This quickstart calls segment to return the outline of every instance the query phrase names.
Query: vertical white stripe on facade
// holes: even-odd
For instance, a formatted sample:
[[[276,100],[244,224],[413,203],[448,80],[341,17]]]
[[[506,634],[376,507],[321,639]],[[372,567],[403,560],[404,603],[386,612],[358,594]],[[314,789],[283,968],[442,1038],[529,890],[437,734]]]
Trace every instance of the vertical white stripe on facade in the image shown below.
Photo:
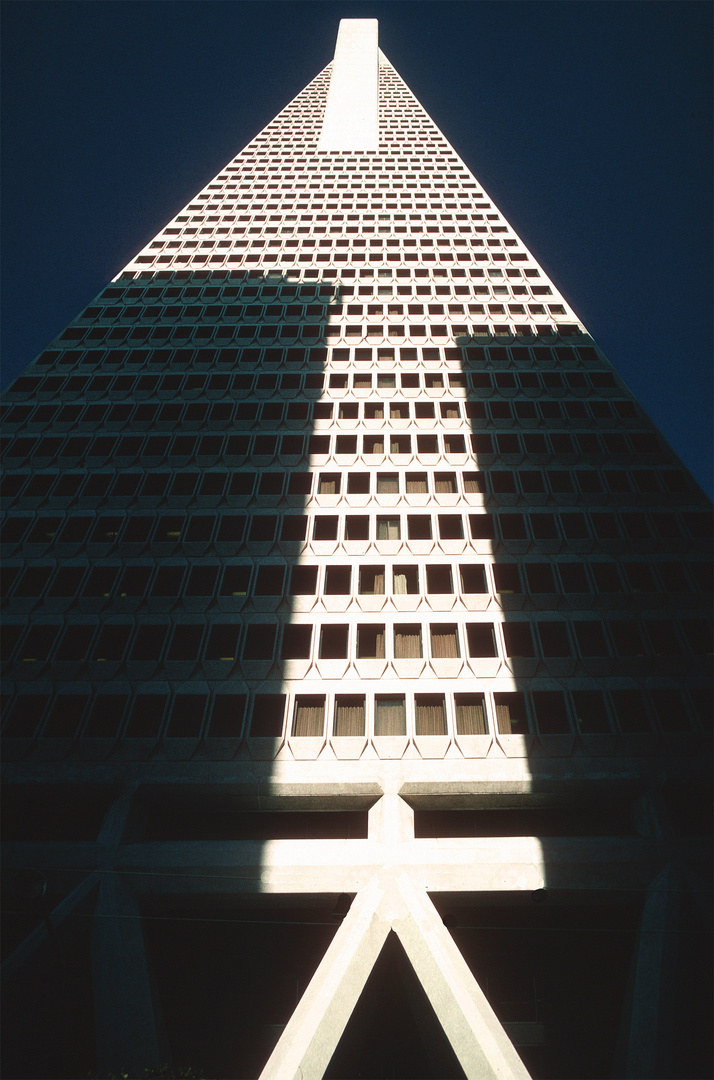
[[[343,19],[340,23],[332,69],[328,98],[318,147],[319,151],[376,151],[378,146],[378,22],[374,19]]]

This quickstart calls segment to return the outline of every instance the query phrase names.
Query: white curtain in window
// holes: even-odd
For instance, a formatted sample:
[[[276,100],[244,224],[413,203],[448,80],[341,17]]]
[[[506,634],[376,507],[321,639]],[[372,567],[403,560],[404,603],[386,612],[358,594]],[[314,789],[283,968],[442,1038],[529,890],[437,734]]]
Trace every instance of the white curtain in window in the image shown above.
[[[324,698],[317,700],[311,699],[297,700],[296,709],[292,735],[298,737],[321,737],[323,733],[324,719]]]
[[[416,735],[441,735],[446,734],[446,725],[443,697],[431,696],[416,700],[415,722]]]
[[[346,737],[354,737],[363,736],[365,732],[365,708],[363,699],[357,701],[353,698],[338,699],[336,703],[334,729],[335,736]]]
[[[406,734],[406,717],[405,702],[403,698],[377,698],[375,704],[375,735],[396,736]]]
[[[475,702],[456,702],[456,726],[458,734],[467,735],[477,735],[486,734],[486,725],[483,704]]]

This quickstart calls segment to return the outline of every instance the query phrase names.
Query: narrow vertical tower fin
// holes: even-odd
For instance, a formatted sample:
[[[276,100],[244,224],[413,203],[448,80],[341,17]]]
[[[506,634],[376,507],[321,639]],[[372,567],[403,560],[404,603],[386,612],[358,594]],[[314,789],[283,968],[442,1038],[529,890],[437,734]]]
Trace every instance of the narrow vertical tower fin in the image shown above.
[[[318,146],[319,151],[378,151],[378,72],[379,60],[378,37],[378,21],[374,19],[342,19],[339,26],[326,109]]]

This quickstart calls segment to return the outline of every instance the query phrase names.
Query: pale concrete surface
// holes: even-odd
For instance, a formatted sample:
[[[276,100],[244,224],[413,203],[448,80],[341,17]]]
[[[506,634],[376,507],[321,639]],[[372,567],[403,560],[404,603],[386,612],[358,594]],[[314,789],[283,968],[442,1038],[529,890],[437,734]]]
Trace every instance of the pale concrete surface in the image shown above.
[[[377,19],[343,19],[340,23],[325,114],[318,147],[320,151],[361,150],[378,150],[378,74],[379,60]]]

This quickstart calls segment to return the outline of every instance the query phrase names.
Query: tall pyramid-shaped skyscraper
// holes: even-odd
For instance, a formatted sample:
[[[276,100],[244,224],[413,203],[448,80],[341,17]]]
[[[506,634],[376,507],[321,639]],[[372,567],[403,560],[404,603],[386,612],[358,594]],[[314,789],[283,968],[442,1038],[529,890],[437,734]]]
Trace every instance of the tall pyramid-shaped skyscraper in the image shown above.
[[[375,20],[342,20],[334,60],[156,236],[9,388],[3,408],[3,667],[5,811],[5,1069],[14,1077],[132,1074],[170,1060],[213,1077],[599,1077],[707,1076],[707,737],[711,729],[710,506],[562,297],[380,51]]]

